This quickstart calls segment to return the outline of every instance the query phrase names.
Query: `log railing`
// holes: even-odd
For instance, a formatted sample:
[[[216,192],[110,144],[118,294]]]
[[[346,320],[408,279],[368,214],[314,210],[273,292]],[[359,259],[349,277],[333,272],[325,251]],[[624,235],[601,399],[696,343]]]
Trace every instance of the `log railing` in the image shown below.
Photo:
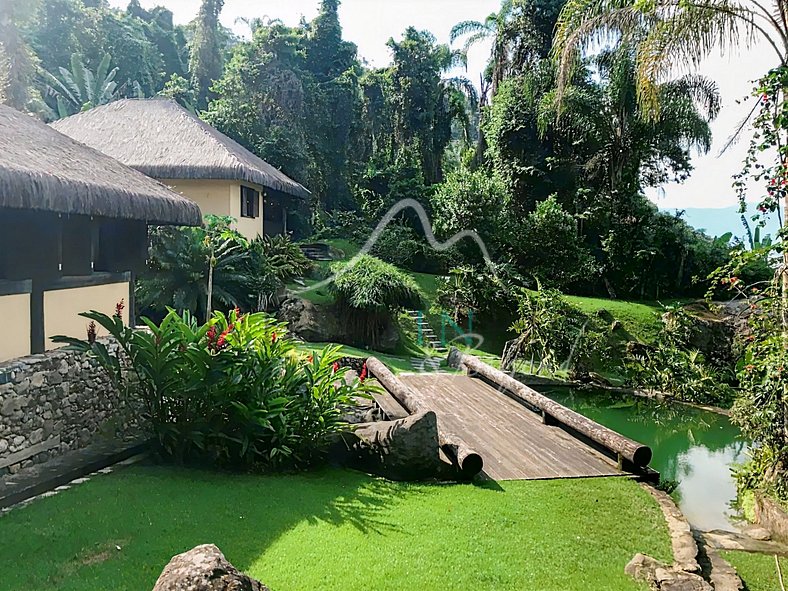
[[[375,357],[371,357],[366,360],[367,369],[390,394],[411,414],[431,409],[425,406],[416,393],[392,373],[387,366]],[[455,462],[463,477],[471,478],[483,470],[483,457],[467,445],[460,435],[443,430],[439,425],[439,443],[443,451]]]
[[[490,366],[473,356],[465,354],[454,348],[449,352],[449,365],[480,376],[503,390],[514,398],[541,413],[545,422],[566,427],[585,437],[615,456],[621,465],[625,460],[638,468],[646,468],[652,459],[652,449],[626,437],[554,401],[516,380],[507,374]]]

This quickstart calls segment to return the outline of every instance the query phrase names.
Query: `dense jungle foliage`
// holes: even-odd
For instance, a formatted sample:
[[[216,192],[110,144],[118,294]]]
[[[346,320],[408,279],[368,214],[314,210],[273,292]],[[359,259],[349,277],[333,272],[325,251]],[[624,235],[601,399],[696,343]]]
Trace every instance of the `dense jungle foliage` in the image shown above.
[[[643,189],[687,176],[692,170],[691,153],[708,151],[711,139],[708,124],[721,105],[715,84],[699,76],[688,76],[659,85],[662,107],[658,119],[647,120],[636,94],[636,48],[624,44],[578,63],[559,96],[556,63],[551,59],[552,33],[565,0],[507,0],[483,22],[459,22],[451,32],[452,45],[439,44],[430,32],[409,28],[390,42],[391,64],[381,69],[366,66],[355,45],[343,39],[336,0],[322,0],[317,17],[292,28],[274,19],[251,19],[247,37],[238,37],[219,23],[223,0],[204,0],[192,23],[175,25],[172,13],[161,6],[147,11],[135,0],[124,10],[112,9],[105,0],[14,0],[0,4],[0,47],[9,72],[1,82],[3,102],[50,120],[124,97],[170,96],[313,191],[314,201],[291,218],[299,233],[366,237],[387,210],[402,199],[413,198],[425,207],[440,240],[463,230],[476,230],[496,261],[511,264],[531,287],[537,282],[566,291],[629,298],[653,298],[704,293],[701,279],[728,259],[730,235],[715,240],[691,228],[677,215],[662,213],[643,196]],[[418,271],[437,272],[482,262],[477,246],[463,243],[444,257],[424,252],[424,229],[412,212],[401,213],[388,241],[402,248],[378,248],[377,257]],[[489,63],[480,88],[460,75],[469,48],[484,39],[493,43]]]

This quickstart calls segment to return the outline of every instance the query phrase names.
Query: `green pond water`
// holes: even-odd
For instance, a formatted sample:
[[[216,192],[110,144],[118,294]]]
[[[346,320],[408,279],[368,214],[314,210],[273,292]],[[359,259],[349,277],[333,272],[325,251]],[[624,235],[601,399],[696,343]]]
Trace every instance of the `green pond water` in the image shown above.
[[[737,494],[730,466],[746,460],[747,442],[743,440],[738,429],[725,416],[680,404],[663,402],[599,390],[541,389],[544,394],[556,401],[628,437],[651,447],[654,454],[651,467],[660,472],[662,478],[679,481],[677,492],[673,494],[690,523],[703,530],[720,529],[735,529],[736,513],[731,504]]]

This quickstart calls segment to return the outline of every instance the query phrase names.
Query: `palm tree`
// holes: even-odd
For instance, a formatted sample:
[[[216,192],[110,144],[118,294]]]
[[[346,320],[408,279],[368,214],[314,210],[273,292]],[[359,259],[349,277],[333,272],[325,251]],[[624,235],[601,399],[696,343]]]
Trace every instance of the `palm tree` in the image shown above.
[[[74,53],[71,57],[71,70],[59,67],[59,77],[47,71],[42,71],[42,75],[47,85],[47,94],[56,98],[57,107],[56,118],[63,118],[80,111],[84,111],[113,101],[118,99],[121,93],[115,78],[118,68],[110,69],[111,58],[110,54],[105,54],[95,72],[86,67],[80,54]],[[142,97],[143,93],[137,81],[131,82],[135,96]]]
[[[650,117],[656,117],[660,106],[659,85],[677,68],[692,64],[696,66],[715,48],[728,49],[738,46],[752,47],[759,41],[765,41],[776,54],[782,66],[788,65],[788,7],[784,0],[772,0],[770,7],[764,0],[700,0],[692,2],[679,2],[675,0],[655,0],[651,2],[636,2],[632,0],[567,0],[556,26],[553,55],[559,67],[559,89],[568,83],[583,51],[616,39],[637,49],[636,83],[639,100]]]
[[[576,77],[575,84],[548,92],[540,101],[538,121],[541,134],[557,127],[565,136],[574,138],[575,145],[584,147],[588,158],[585,166],[587,173],[609,189],[611,195],[630,195],[639,193],[644,186],[655,186],[667,181],[671,172],[680,176],[686,174],[691,149],[705,154],[711,147],[710,121],[716,117],[720,108],[720,97],[715,83],[702,76],[690,75],[657,85],[656,92],[661,104],[661,110],[655,118],[649,118],[637,100],[636,77],[637,60],[633,50],[623,47],[603,52],[590,61],[601,79],[599,84],[587,83],[584,77]]]
[[[512,39],[512,32],[510,28],[510,21],[515,5],[514,0],[503,0],[500,10],[489,15],[483,22],[469,20],[458,23],[452,28],[450,36],[452,44],[460,38],[465,38],[463,51],[466,55],[468,50],[478,43],[492,39],[493,43],[487,73],[487,81],[490,86],[491,95],[494,96],[507,74],[510,52],[510,43]],[[481,94],[482,107],[486,102],[486,91]]]

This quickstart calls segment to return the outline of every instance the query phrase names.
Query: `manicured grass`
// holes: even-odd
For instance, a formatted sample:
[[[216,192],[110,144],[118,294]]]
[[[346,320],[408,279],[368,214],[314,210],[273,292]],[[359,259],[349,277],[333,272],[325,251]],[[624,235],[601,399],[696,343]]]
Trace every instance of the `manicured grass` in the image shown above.
[[[374,356],[384,363],[391,369],[393,373],[412,372],[414,369],[409,360],[409,356],[396,356],[370,350],[366,350],[346,345],[340,345],[342,354],[351,357],[366,358],[370,356]],[[335,345],[335,343],[318,343],[307,342],[296,345],[299,350],[311,352],[318,351],[328,345]]]
[[[435,302],[438,285],[438,282],[441,276],[424,273],[414,272],[403,270],[413,278],[421,290],[426,300],[427,310]]]
[[[659,509],[638,485],[624,478],[491,483],[486,485],[412,485],[391,483],[350,471],[330,470],[294,476],[235,475],[155,466],[136,466],[97,476],[86,483],[0,517],[0,568],[3,590],[141,591],[151,589],[158,575],[171,556],[201,543],[215,543],[233,564],[269,585],[274,591],[319,590],[365,591],[416,590],[627,590],[646,589],[624,575],[624,565],[639,551],[670,562],[669,536]]]
[[[587,315],[595,315],[601,310],[606,310],[616,319],[620,321],[624,328],[631,336],[646,342],[653,342],[662,327],[661,316],[663,308],[659,302],[639,302],[575,296],[566,296],[567,300],[579,308]],[[675,300],[661,302],[666,305],[674,303]]]
[[[780,588],[774,556],[743,552],[725,551],[720,554],[735,567],[739,575],[746,584],[748,591],[778,591]],[[788,559],[780,558],[780,564],[784,579],[788,579]]]

